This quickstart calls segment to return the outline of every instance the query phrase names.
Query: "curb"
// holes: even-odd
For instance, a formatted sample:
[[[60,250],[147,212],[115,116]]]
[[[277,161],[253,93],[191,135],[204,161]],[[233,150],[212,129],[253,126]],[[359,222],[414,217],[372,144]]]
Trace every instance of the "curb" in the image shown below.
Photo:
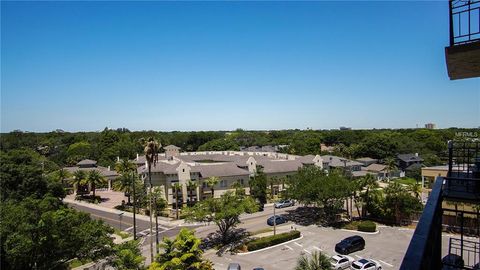
[[[271,246],[261,249],[249,252],[239,253],[235,254],[240,256],[247,255],[263,251],[271,249],[282,245],[296,241],[302,239],[304,235],[302,233],[301,236],[298,238],[287,241],[273,246]]]
[[[364,232],[356,230],[340,229],[340,230],[349,232],[353,232],[363,234],[372,235],[379,234],[380,231],[378,230],[375,232]]]

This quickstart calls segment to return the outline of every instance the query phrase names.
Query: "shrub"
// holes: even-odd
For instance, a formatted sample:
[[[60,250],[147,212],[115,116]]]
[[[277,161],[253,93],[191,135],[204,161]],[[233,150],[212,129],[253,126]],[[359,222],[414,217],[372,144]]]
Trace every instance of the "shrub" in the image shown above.
[[[300,237],[300,232],[295,230],[290,232],[279,234],[261,238],[255,239],[247,243],[246,244],[248,251],[252,251],[276,245],[290,240],[295,239]]]
[[[376,224],[374,222],[370,221],[363,221],[359,223],[358,222],[357,228],[358,226],[358,231],[367,232],[376,232]]]

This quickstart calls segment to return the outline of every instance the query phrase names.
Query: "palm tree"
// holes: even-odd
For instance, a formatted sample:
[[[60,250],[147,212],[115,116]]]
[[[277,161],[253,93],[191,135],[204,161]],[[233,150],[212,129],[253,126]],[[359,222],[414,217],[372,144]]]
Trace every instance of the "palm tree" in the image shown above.
[[[192,206],[193,204],[193,192],[198,186],[198,184],[197,183],[193,181],[189,181],[187,184],[187,188],[189,192],[189,206]]]
[[[364,197],[363,199],[365,203],[365,207],[363,208],[362,209],[362,216],[366,216],[370,203],[370,199],[371,199],[369,194],[371,189],[375,189],[379,187],[378,183],[374,176],[372,174],[368,174],[362,178],[361,181],[362,191],[363,189],[365,190]]]
[[[127,197],[128,201],[127,204],[130,205],[131,205],[131,196],[133,192],[132,191],[134,178],[132,178],[131,173],[123,173],[119,179],[121,181],[115,182],[115,187],[116,189],[124,192]]]
[[[60,169],[56,172],[55,177],[58,181],[62,183],[62,185],[63,187],[65,183],[65,179],[71,177],[71,173],[67,170],[63,168],[61,169]]]
[[[85,171],[81,170],[78,170],[73,173],[72,185],[76,186],[76,192],[78,195],[78,192],[81,186],[85,184],[85,181],[87,176]]]
[[[125,174],[131,172],[135,172],[136,170],[136,166],[134,163],[127,159],[123,159],[121,160],[115,164],[115,170],[120,174]]]
[[[158,155],[159,149],[161,146],[156,140],[151,137],[147,140],[147,141],[144,148],[144,151],[147,163],[148,168],[149,186],[149,193],[152,193],[152,189],[151,170],[152,165],[155,166],[158,160]],[[152,211],[152,201],[150,197],[149,204],[150,230],[150,234],[151,236],[153,232]],[[153,241],[152,237],[150,237],[150,241],[151,261],[153,263],[154,256],[153,255]]]
[[[90,184],[92,189],[93,195],[94,200],[95,198],[95,190],[97,185],[100,185],[106,182],[106,180],[104,176],[97,170],[93,170],[89,172],[86,179],[86,183]]]
[[[214,176],[210,177],[204,182],[208,185],[207,186],[211,189],[212,198],[214,198],[214,187],[218,184],[219,180],[219,178]]]
[[[297,260],[297,265],[294,270],[331,270],[332,268],[329,257],[324,254],[320,252],[314,251],[311,256],[310,258],[306,256],[303,256]]]
[[[422,188],[421,184],[417,183],[413,183],[408,185],[408,190],[414,194],[417,199],[420,199],[420,194],[421,194],[423,189]]]
[[[172,188],[174,192],[175,201],[176,217],[177,221],[179,219],[178,204],[178,191],[182,189],[182,185],[179,183],[174,183],[172,186]]]
[[[394,158],[390,157],[389,157],[385,159],[385,163],[387,167],[387,172],[388,176],[387,179],[390,180],[391,174],[391,172],[397,170],[396,160]]]

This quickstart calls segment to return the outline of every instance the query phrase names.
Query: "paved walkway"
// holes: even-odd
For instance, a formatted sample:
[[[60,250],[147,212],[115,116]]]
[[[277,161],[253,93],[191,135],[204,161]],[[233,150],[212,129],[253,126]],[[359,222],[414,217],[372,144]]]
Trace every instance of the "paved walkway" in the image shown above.
[[[120,192],[111,190],[110,191],[106,190],[96,190],[96,196],[100,196],[102,199],[106,199],[106,200],[99,203],[99,205],[104,207],[111,208],[113,209],[115,206],[120,205],[122,204],[122,200],[124,200],[126,204],[128,201],[128,197],[124,196],[124,192]],[[67,198],[72,200],[76,199],[74,194],[71,194],[66,197]]]

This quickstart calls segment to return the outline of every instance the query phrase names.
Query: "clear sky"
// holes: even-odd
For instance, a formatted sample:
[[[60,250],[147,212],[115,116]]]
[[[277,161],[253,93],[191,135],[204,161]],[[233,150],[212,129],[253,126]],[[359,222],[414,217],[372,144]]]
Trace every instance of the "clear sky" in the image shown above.
[[[448,43],[448,5],[446,1],[426,2],[113,2],[1,2],[1,132],[17,129],[32,131],[49,131],[59,128],[69,131],[100,130],[107,126],[113,128],[126,127],[132,130],[202,130],[314,128],[325,129],[347,126],[355,128],[411,128],[431,121],[439,127],[480,127],[480,79],[449,81],[446,70],[444,48]]]

